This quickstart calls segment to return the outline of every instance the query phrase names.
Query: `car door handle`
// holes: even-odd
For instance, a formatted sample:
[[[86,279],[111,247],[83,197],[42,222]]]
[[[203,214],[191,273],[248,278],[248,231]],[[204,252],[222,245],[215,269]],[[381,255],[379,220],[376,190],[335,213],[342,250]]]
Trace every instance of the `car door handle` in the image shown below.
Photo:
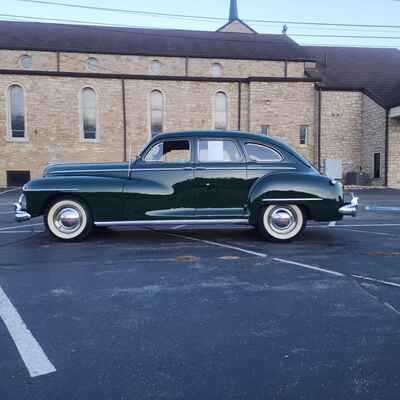
[[[207,182],[205,185],[205,186],[210,187],[211,185],[211,183]]]

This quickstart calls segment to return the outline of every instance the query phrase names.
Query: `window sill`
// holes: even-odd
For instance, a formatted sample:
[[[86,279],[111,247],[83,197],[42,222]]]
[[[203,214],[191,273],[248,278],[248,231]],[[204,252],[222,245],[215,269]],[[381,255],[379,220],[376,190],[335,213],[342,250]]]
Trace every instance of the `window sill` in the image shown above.
[[[81,143],[92,144],[99,144],[100,142],[100,140],[98,139],[87,139],[81,138],[80,141]]]
[[[7,137],[5,138],[7,142],[14,143],[12,142],[19,143],[25,143],[29,141],[27,137],[21,138],[14,138],[9,136],[5,136]]]

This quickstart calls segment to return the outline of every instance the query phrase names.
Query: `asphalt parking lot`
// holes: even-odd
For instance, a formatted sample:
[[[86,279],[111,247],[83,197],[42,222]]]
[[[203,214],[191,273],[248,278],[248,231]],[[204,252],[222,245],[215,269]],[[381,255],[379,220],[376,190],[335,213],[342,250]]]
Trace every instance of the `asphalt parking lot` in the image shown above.
[[[11,206],[19,192],[0,193],[0,400],[69,399],[324,399],[400,399],[400,190],[370,190],[357,192],[361,197],[361,209],[357,219],[347,218],[335,224],[311,224],[300,239],[290,244],[276,244],[263,241],[254,230],[246,227],[212,228],[109,229],[96,231],[86,242],[65,244],[49,239],[39,218],[20,224],[14,222]]]

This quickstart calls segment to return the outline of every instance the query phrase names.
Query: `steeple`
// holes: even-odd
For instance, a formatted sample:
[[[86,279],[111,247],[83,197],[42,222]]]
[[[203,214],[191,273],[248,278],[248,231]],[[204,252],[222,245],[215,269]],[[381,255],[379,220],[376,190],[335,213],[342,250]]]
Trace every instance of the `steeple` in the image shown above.
[[[237,0],[230,0],[230,7],[229,22],[232,22],[239,19],[238,13]]]
[[[258,33],[239,18],[238,11],[237,0],[230,0],[229,19],[227,23],[217,30],[217,32],[227,32],[248,33]]]

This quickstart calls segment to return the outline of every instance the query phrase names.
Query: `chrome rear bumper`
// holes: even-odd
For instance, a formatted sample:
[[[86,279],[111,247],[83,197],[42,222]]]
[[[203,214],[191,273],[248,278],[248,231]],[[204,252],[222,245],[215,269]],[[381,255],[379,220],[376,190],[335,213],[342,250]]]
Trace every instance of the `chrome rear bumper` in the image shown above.
[[[354,196],[352,193],[352,198],[351,202],[346,204],[340,208],[338,210],[341,215],[346,216],[350,216],[355,217],[357,214],[358,209],[359,205],[359,198]]]
[[[16,222],[23,222],[31,219],[31,215],[24,210],[22,208],[20,201],[14,204],[15,210],[15,218]]]

